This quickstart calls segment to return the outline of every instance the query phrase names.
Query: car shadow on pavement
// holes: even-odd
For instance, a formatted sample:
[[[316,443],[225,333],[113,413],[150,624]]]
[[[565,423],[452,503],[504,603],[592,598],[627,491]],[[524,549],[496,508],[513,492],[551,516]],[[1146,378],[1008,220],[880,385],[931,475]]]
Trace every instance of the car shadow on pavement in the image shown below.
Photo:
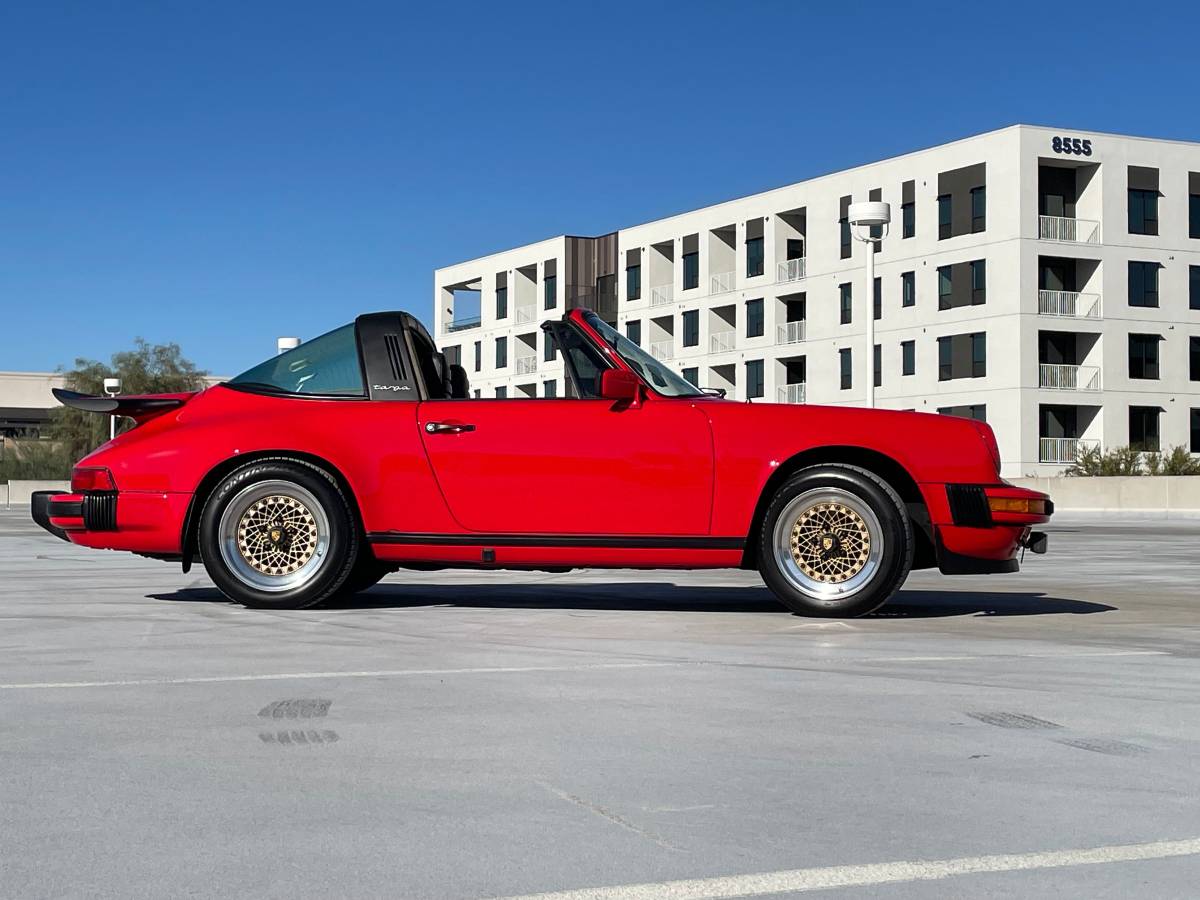
[[[686,586],[663,582],[601,583],[572,584],[556,581],[552,583],[505,584],[405,584],[385,582],[359,594],[339,597],[324,604],[322,608],[346,610],[449,606],[484,609],[529,609],[761,613],[788,614],[765,587]],[[869,617],[909,619],[972,616],[1016,616],[1102,613],[1118,609],[1111,605],[1045,595],[1041,592],[991,592],[906,589]],[[168,593],[149,594],[151,599],[179,602],[229,603],[215,588],[191,587]]]

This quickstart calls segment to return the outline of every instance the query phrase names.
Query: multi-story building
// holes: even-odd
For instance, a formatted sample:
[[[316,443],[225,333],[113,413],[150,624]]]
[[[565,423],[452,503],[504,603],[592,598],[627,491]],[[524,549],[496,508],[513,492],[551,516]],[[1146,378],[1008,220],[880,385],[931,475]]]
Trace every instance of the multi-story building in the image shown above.
[[[538,324],[575,306],[589,306],[690,381],[753,402],[861,404],[872,376],[877,406],[971,416],[989,421],[998,436],[1005,475],[1061,473],[1083,448],[1128,445],[1151,450],[1181,445],[1200,453],[1200,144],[1018,125],[591,238],[563,236],[436,270],[434,327],[440,348],[468,370],[477,397],[555,397],[564,394],[563,368]],[[846,212],[851,201],[882,200],[892,204],[892,224],[876,245],[874,285],[867,287],[863,254],[869,245],[853,239]],[[865,347],[866,316],[874,316],[874,346]]]

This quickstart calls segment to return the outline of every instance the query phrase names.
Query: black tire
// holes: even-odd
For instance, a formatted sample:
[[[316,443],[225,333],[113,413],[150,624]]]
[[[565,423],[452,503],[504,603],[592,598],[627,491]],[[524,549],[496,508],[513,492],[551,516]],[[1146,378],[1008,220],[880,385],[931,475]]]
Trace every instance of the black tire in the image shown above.
[[[376,584],[388,574],[397,570],[395,564],[386,563],[369,556],[367,549],[362,549],[354,569],[342,587],[340,593],[348,596],[367,590]]]
[[[856,617],[877,609],[897,592],[911,569],[914,550],[913,529],[903,501],[889,484],[868,470],[845,464],[824,464],[800,470],[777,489],[764,514],[758,550],[759,569],[768,587],[787,608],[800,615],[826,617]],[[799,529],[800,520],[809,523],[807,528]]]
[[[234,601],[252,608],[277,609],[304,609],[322,602],[340,591],[354,569],[360,550],[360,535],[354,510],[333,476],[318,467],[295,459],[273,458],[247,464],[226,476],[208,497],[198,522],[198,544],[205,568],[219,590]],[[257,502],[271,516],[277,508],[295,517],[296,529],[289,523],[282,529],[257,524],[246,532],[242,529]],[[270,556],[273,548],[291,556],[288,566],[307,560],[295,571],[256,568],[281,555]],[[239,549],[243,534],[284,535],[282,543],[267,544],[267,538],[254,538],[266,550]],[[295,504],[291,507],[282,506],[276,498]],[[260,492],[267,496],[254,499]]]

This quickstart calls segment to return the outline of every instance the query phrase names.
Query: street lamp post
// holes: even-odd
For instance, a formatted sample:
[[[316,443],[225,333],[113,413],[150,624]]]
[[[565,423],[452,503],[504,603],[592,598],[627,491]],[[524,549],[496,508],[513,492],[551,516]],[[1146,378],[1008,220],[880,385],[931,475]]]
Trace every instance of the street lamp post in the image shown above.
[[[864,243],[866,252],[866,344],[867,374],[866,405],[870,408],[875,406],[874,387],[875,374],[874,367],[874,265],[875,241],[886,237],[890,220],[890,204],[878,201],[851,203],[848,209],[848,217],[854,238]],[[870,229],[875,227],[882,229],[876,238],[870,234]]]
[[[121,381],[118,377],[104,378],[103,387],[105,394],[114,399],[120,393],[121,387]],[[110,440],[115,439],[116,431],[117,415],[110,416]]]

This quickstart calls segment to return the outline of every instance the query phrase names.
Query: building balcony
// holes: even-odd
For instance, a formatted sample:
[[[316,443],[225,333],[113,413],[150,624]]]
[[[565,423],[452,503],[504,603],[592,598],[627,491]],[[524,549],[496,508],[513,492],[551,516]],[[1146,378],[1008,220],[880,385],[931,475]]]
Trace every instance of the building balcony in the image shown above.
[[[791,344],[803,342],[806,338],[806,321],[795,321],[777,326],[777,344]]]
[[[537,316],[536,305],[531,305],[527,306],[519,306],[514,309],[514,320],[515,324],[525,324],[534,322]]]
[[[666,284],[650,288],[650,306],[660,306],[667,305],[673,302],[673,284]]]
[[[1039,442],[1039,462],[1046,464],[1059,465],[1070,465],[1077,461],[1080,455],[1089,450],[1098,450],[1101,443],[1097,440],[1074,438],[1054,438],[1040,437]]]
[[[1096,244],[1100,243],[1100,225],[1099,221],[1053,216],[1039,216],[1039,239],[1047,241]]]
[[[797,404],[804,404],[806,401],[806,383],[795,383],[782,386],[777,389],[778,403]]]
[[[784,261],[778,265],[777,278],[777,283],[782,283],[798,281],[806,277],[806,258],[803,257]]]
[[[1039,387],[1046,389],[1093,392],[1101,391],[1100,367],[1058,364],[1039,364]]]
[[[477,328],[481,326],[481,316],[475,316],[452,320],[445,324],[444,330],[447,334],[468,329]]]
[[[1038,314],[1045,316],[1090,319],[1102,319],[1101,298],[1099,294],[1064,291],[1038,290]]]
[[[735,348],[736,340],[736,331],[724,331],[711,334],[710,339],[710,353],[719,353],[731,351]]]
[[[652,356],[661,361],[669,360],[673,358],[674,344],[674,340],[666,340],[662,341],[654,341],[649,344],[649,351]]]
[[[732,271],[713,274],[710,279],[710,294],[715,295],[729,292],[734,290],[735,278],[735,273]]]
[[[517,357],[514,362],[514,375],[520,375],[531,374],[537,372],[537,356],[527,356]]]

